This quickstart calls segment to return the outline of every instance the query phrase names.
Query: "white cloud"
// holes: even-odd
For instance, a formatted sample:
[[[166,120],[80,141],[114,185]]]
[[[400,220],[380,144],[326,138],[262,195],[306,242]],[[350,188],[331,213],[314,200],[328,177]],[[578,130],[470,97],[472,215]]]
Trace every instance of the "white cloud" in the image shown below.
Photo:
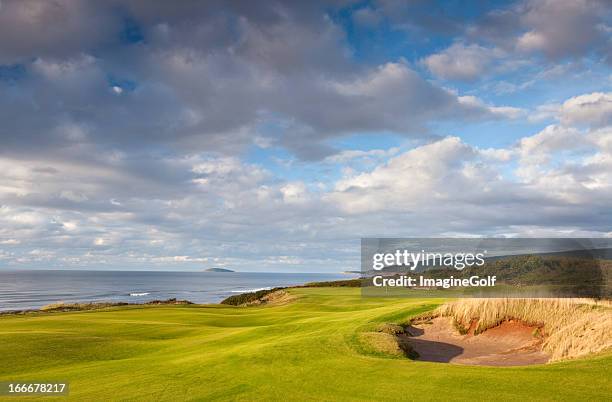
[[[487,159],[492,161],[507,162],[511,160],[515,156],[515,151],[511,149],[503,149],[488,148],[484,149],[479,149],[478,151],[480,155]]]
[[[528,0],[518,7],[521,25],[528,29],[517,38],[516,45],[519,50],[527,52],[540,51],[552,58],[557,59],[566,56],[587,53],[589,48],[598,50],[603,40],[605,44],[605,33],[598,29],[599,21],[610,13],[604,2],[583,0]]]
[[[15,172],[25,186],[38,175],[56,176],[55,170],[63,174],[40,188],[28,187],[27,193],[38,193],[38,198],[22,199],[37,206],[18,205],[0,208],[0,239],[13,239],[5,244],[4,260],[26,264],[72,264],[83,267],[99,264],[127,264],[165,266],[197,266],[219,256],[228,267],[257,266],[274,268],[296,262],[295,269],[319,266],[327,268],[350,261],[350,246],[343,243],[357,234],[384,235],[436,235],[452,233],[530,233],[535,227],[554,228],[570,233],[608,233],[610,222],[604,218],[612,192],[612,133],[608,127],[588,132],[555,124],[534,135],[524,138],[513,147],[479,149],[455,137],[448,137],[407,150],[347,151],[338,158],[349,161],[371,158],[371,163],[311,192],[306,182],[283,180],[255,165],[244,163],[235,158],[193,157],[173,162],[185,175],[183,183],[151,196],[146,186],[119,194],[114,186],[105,185],[106,175],[88,177],[88,199],[67,206],[41,198],[44,193],[59,194],[58,188],[78,194],[78,179],[86,168],[36,161]],[[95,200],[110,200],[120,198],[120,203],[105,202],[103,209]],[[229,240],[233,245],[230,254],[225,245]],[[128,180],[127,188],[139,185]],[[36,255],[28,254],[33,249],[39,250]]]
[[[325,14],[331,5],[312,2],[250,4],[135,2],[126,2],[124,12],[134,20],[145,41],[137,44],[119,40],[125,21],[107,2],[41,1],[5,2],[0,13],[0,64],[9,66],[0,80],[0,148],[0,258],[7,262],[51,266],[182,266],[196,267],[205,262],[258,269],[287,264],[299,269],[332,269],[357,260],[354,240],[362,235],[495,234],[553,228],[569,233],[608,233],[612,142],[610,131],[610,93],[584,94],[563,102],[539,107],[530,118],[557,120],[554,124],[508,148],[480,148],[457,137],[437,137],[451,129],[461,136],[463,123],[525,117],[522,108],[492,104],[485,91],[452,92],[423,77],[410,61],[375,57],[379,64],[363,62],[352,49],[343,26]],[[496,11],[498,35],[453,39],[454,45],[421,61],[435,77],[468,81],[495,72],[512,82],[517,67],[542,71],[521,84],[498,85],[501,92],[536,88],[537,81],[566,74],[564,68],[545,68],[534,62],[542,51],[550,59],[583,57],[586,49],[603,58],[601,38],[610,33],[594,2],[526,2]],[[353,20],[368,30],[392,17],[374,3],[352,12]],[[414,12],[425,39],[433,25],[459,33],[466,24],[443,16],[432,23]],[[341,136],[367,135],[360,148],[350,150]],[[293,162],[274,171],[276,156]],[[386,142],[391,136],[401,145],[387,149]],[[371,144],[381,132],[386,140]]]
[[[495,59],[503,56],[503,51],[496,49],[486,48],[475,44],[467,45],[463,43],[456,43],[439,53],[429,55],[421,61],[433,74],[441,78],[453,80],[474,80],[482,77],[489,72],[488,70]]]
[[[406,209],[410,209],[427,199],[436,198],[436,194],[449,189],[443,182],[452,176],[456,179],[463,174],[458,172],[464,161],[472,159],[475,155],[475,151],[456,137],[449,137],[440,141],[425,145],[406,152],[392,158],[386,163],[377,167],[372,171],[344,179],[337,182],[333,192],[327,197],[348,213],[361,213],[385,210],[390,211]],[[458,185],[460,181],[455,181],[453,185]]]
[[[581,133],[576,128],[570,128],[554,125],[550,125],[533,136],[522,138],[519,143],[520,152],[523,157],[530,157],[537,155],[537,162],[547,162],[543,160],[538,156],[544,155],[548,155],[556,151],[572,149],[578,148],[585,140]]]
[[[523,138],[519,141],[518,148],[518,153],[520,157],[520,164],[515,173],[522,179],[527,182],[537,181],[543,173],[547,172],[555,167],[551,163],[553,157],[561,152],[574,151],[583,151],[589,145],[586,137],[579,130],[556,125],[550,125],[538,133],[532,136]]]
[[[600,127],[612,124],[612,93],[593,92],[594,93],[577,96],[567,100],[560,106],[560,119],[563,124],[570,125],[578,125],[585,124],[592,127]]]
[[[523,116],[525,112],[521,108],[506,106],[494,106],[485,104],[482,100],[474,96],[467,95],[465,96],[459,96],[458,99],[459,103],[463,105],[488,111],[491,115],[509,119],[516,119]]]
[[[536,109],[529,114],[529,120],[535,122],[543,121],[551,119],[557,120],[565,126],[579,126],[595,128],[607,126],[612,123],[612,93],[596,92],[579,95],[570,98],[561,103],[547,103],[536,107]]]
[[[535,110],[530,112],[528,116],[528,120],[532,122],[536,122],[545,121],[551,119],[558,119],[559,112],[561,105],[557,103],[547,103],[542,105],[538,105]]]
[[[301,203],[306,201],[308,196],[306,187],[303,182],[291,182],[293,183],[288,183],[281,187],[280,189],[283,199],[286,203]]]
[[[324,162],[330,163],[345,164],[349,163],[356,159],[360,160],[360,163],[364,163],[365,161],[382,160],[386,159],[396,154],[401,150],[397,147],[393,147],[387,150],[383,149],[359,150],[343,150],[338,153],[325,158]]]
[[[380,222],[381,216],[388,216],[386,223],[396,219],[421,234],[435,228],[446,228],[444,232],[471,233],[478,227],[498,233],[504,233],[511,228],[513,233],[530,232],[536,224],[577,234],[587,229],[590,233],[609,232],[604,223],[593,219],[608,208],[606,200],[612,196],[612,132],[607,128],[594,131],[581,131],[575,128],[551,125],[535,135],[523,138],[514,147],[495,149],[479,149],[466,144],[458,138],[451,137],[404,152],[367,172],[342,178],[325,198],[345,212],[362,220],[369,216]],[[586,229],[577,229],[587,221]]]
[[[518,49],[525,51],[530,51],[546,49],[548,42],[546,37],[542,33],[534,31],[529,31],[520,36],[517,41],[517,45]]]

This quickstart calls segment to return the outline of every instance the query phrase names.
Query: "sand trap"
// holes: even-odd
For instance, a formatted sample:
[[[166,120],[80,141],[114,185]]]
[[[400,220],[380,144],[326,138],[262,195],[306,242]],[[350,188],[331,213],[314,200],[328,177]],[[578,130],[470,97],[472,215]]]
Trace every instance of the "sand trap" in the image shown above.
[[[470,334],[462,335],[453,327],[451,317],[438,317],[427,323],[412,326],[408,328],[409,335],[403,335],[401,340],[411,346],[419,355],[418,360],[469,365],[508,366],[539,364],[546,363],[550,357],[541,347],[542,341],[533,335],[535,327],[529,326],[517,321],[507,321],[496,327],[477,335]]]

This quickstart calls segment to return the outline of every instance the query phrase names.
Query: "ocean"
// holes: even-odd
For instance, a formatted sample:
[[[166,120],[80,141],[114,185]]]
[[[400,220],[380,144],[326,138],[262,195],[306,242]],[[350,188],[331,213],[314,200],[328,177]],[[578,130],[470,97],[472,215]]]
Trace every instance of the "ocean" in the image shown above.
[[[354,276],[341,274],[301,273],[244,273],[192,272],[118,271],[44,270],[0,271],[0,311],[12,310],[35,309],[51,303],[62,302],[99,302],[103,301],[141,303],[156,299],[161,300],[170,298],[185,299],[197,303],[217,303],[231,295],[250,291],[275,287],[297,285],[315,281],[327,281],[352,278]]]

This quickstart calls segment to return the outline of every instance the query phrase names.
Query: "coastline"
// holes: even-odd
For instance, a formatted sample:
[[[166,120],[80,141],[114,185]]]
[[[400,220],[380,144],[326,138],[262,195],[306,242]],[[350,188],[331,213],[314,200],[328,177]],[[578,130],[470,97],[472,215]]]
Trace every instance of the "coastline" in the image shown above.
[[[239,273],[144,271],[76,271],[65,270],[57,271],[24,270],[22,271],[0,271],[0,311],[36,310],[46,305],[56,303],[117,303],[122,302],[140,304],[155,300],[164,300],[173,298],[189,300],[198,304],[206,304],[217,303],[230,296],[258,289],[303,285],[310,282],[339,280],[348,278],[345,274],[295,273]]]

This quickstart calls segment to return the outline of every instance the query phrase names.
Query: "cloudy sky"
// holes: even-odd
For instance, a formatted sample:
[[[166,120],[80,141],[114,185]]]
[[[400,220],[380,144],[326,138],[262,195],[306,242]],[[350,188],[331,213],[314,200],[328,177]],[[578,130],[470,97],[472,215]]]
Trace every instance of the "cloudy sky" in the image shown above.
[[[606,1],[566,0],[529,0],[512,2],[412,1],[152,1],[0,0],[0,269],[50,268],[191,270],[214,266],[249,271],[331,272],[358,268],[360,237],[501,235],[506,236],[612,236],[612,6]]]

